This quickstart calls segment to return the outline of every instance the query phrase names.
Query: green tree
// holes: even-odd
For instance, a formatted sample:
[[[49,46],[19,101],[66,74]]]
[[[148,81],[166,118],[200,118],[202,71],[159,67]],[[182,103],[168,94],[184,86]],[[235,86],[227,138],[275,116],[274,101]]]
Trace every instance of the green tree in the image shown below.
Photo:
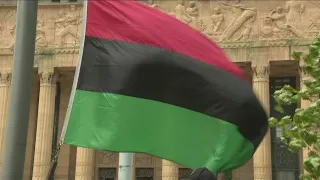
[[[308,149],[309,151],[308,155],[303,164],[304,169],[307,173],[301,175],[299,179],[306,180],[320,180],[320,99],[314,100],[315,96],[319,97],[320,89],[320,35],[318,35],[313,44],[309,46],[309,50],[307,53],[295,52],[291,56],[296,60],[303,61],[305,74],[310,76],[310,80],[304,81],[305,89],[297,90],[287,85],[274,93],[274,97],[277,103],[275,109],[283,114],[284,112],[283,106],[302,102],[300,100],[305,100],[314,102],[308,107],[303,109],[301,108],[296,109],[293,116],[284,116],[280,119],[272,117],[269,120],[269,125],[272,127],[282,128],[284,132],[281,138],[282,142],[287,145],[288,149],[293,152],[298,152],[304,149]]]

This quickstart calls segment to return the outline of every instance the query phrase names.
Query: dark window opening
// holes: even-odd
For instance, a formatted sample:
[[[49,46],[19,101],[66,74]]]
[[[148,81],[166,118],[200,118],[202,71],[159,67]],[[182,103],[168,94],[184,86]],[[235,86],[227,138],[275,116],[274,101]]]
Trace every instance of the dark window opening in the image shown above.
[[[179,168],[179,180],[182,180],[190,177],[190,176],[193,171],[193,169],[187,168]]]
[[[273,180],[299,180],[299,170],[300,166],[299,157],[299,153],[295,153],[291,152],[287,149],[286,145],[281,142],[280,137],[282,136],[283,130],[276,127],[271,129],[271,133],[272,147],[271,151],[272,155],[272,172]],[[274,91],[281,89],[285,85],[289,85],[296,89],[296,77],[289,77],[287,78],[270,78],[270,116],[273,117],[280,118],[286,115],[293,115],[297,106],[296,104],[284,107],[285,114],[281,114],[274,109],[276,103],[273,97]]]
[[[135,173],[136,178],[134,179],[139,180],[153,180],[154,178],[154,169],[152,168],[136,168]]]
[[[116,180],[117,176],[117,169],[115,168],[99,168],[99,180]]]

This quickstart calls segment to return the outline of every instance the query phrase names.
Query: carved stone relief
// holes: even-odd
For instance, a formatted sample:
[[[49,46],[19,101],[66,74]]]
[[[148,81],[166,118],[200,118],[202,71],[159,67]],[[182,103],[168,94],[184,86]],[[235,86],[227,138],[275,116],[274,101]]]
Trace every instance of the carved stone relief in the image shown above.
[[[0,86],[2,85],[9,86],[11,82],[12,74],[11,72],[0,72]]]
[[[196,29],[201,32],[204,32],[206,29],[206,34],[209,36],[218,37],[219,41],[242,40],[246,40],[250,38],[251,32],[255,21],[257,16],[257,8],[253,7],[254,8],[247,7],[239,2],[241,0],[235,0],[224,2],[218,1],[217,6],[213,7],[213,11],[207,19],[209,19],[208,26],[204,21],[205,18],[200,17],[198,8],[196,2],[190,1],[187,8],[184,0],[178,0],[178,3],[175,8],[174,12],[169,13],[178,19]],[[232,16],[231,20],[228,24],[226,28],[222,29],[221,27],[226,18],[225,13],[223,13],[227,11],[231,12]],[[238,37],[234,38],[234,36],[238,31],[242,31]]]
[[[301,22],[301,17],[305,9],[304,3],[298,0],[294,0],[292,1],[288,1],[285,5],[284,7],[279,6],[271,11],[268,16],[263,19],[263,26],[261,31],[261,35],[265,38],[290,38],[294,37],[298,38],[302,38],[305,36],[304,35],[301,31],[296,28],[297,24]]]
[[[252,67],[252,74],[253,78],[269,78],[270,70],[270,65],[268,64],[253,64]]]
[[[296,26],[297,24],[301,22],[301,17],[305,9],[305,5],[304,5],[303,1],[297,0],[291,0],[287,2],[284,7],[285,11],[288,12],[287,15],[286,23],[292,26]]]
[[[55,36],[56,36],[58,42],[57,46],[60,47],[75,47],[79,46],[79,38],[80,38],[78,34],[79,32],[79,26],[82,22],[82,18],[76,8],[75,5],[71,5],[69,9],[70,10],[66,12],[64,11],[60,11],[58,12],[58,16],[55,22],[56,26],[56,32]]]
[[[10,10],[8,10],[8,12],[6,18],[2,18],[1,21],[1,33],[0,37],[1,39],[0,46],[3,48],[7,48],[13,50],[14,48],[15,41],[16,35],[16,23],[15,19],[16,11]],[[46,35],[46,30],[45,25],[46,21],[45,19],[41,19],[42,15],[40,15],[37,21],[36,36],[36,46],[39,47],[46,47],[48,46],[48,42],[46,39],[47,33]]]
[[[305,67],[306,66],[302,65],[300,67],[299,65],[299,70],[300,78],[303,79],[307,76],[308,76],[308,74],[305,69]]]
[[[53,69],[40,69],[39,71],[40,81],[40,85],[54,85],[57,79],[57,75],[55,74]]]
[[[103,151],[99,151],[98,156],[98,160],[97,158],[98,164],[102,164],[108,166],[116,165],[117,163],[118,154],[113,152]]]
[[[48,45],[48,43],[46,37],[46,32],[44,27],[44,23],[46,23],[42,20],[43,21],[39,20],[37,21],[36,38],[36,46],[39,47],[47,47]]]
[[[300,77],[302,81],[308,76],[309,76],[306,70],[305,62],[302,60],[303,61],[299,61],[299,71]]]
[[[273,40],[299,38],[310,38],[320,33],[320,12],[315,4],[316,0],[305,1],[299,0],[289,0],[284,2],[276,1],[260,1],[255,4],[248,0],[225,0],[209,1],[187,0],[164,1],[156,0],[144,0],[142,1],[151,7],[155,8],[171,15],[206,35],[210,39],[216,41],[250,41],[254,39],[259,40],[269,39]],[[37,31],[36,44],[37,48],[46,48],[54,45],[60,48],[78,48],[79,46],[82,19],[81,6],[75,5],[62,4],[58,9],[54,4],[52,9],[47,6],[39,5],[39,16],[37,26]],[[0,48],[13,49],[14,45],[16,25],[15,26],[16,8],[12,6],[5,6],[0,11]],[[260,25],[256,20],[258,17]]]
[[[186,7],[186,11],[190,18],[190,22],[188,24],[195,29],[201,32],[202,32],[206,29],[206,25],[205,25],[203,20],[199,18],[199,10],[195,1],[190,1],[187,8]]]
[[[0,10],[0,46],[3,48],[12,48],[15,46],[13,46],[15,38],[15,19],[16,10],[12,9],[2,9],[4,10]],[[14,23],[12,23],[13,21]]]
[[[320,34],[320,11],[319,11],[310,18],[311,23],[310,24],[307,28],[306,31],[306,35],[309,36],[315,36],[319,34]]]
[[[223,33],[220,40],[223,41],[228,40],[232,40],[231,38],[232,38],[237,31],[241,31],[241,32],[240,36],[233,40],[244,40],[245,40],[249,39],[252,31],[253,26],[257,16],[257,8],[253,7],[248,7],[241,3],[240,0],[233,0],[232,3],[220,2],[219,0],[218,2],[223,9],[231,12],[233,17],[231,21],[226,28]]]
[[[220,30],[221,26],[225,19],[225,18],[224,14],[221,13],[221,9],[218,7],[217,7],[213,9],[213,13],[209,18],[211,22],[210,23],[207,34],[210,35],[216,35],[221,36],[222,34],[222,32]]]
[[[8,48],[12,50],[14,49],[15,39],[16,26],[16,22],[14,22],[13,26],[9,29],[11,40],[9,40],[9,44]]]
[[[175,17],[179,20],[187,24],[188,24],[192,21],[191,17],[187,12],[185,4],[185,1],[183,0],[178,0],[178,4],[176,6],[173,13],[172,11],[170,14],[171,15]]]
[[[148,0],[148,5],[153,8],[157,9],[161,11],[164,11],[158,4],[154,3],[154,0]]]
[[[141,167],[152,166],[153,164],[153,157],[149,155],[145,154],[135,154],[135,164],[138,168],[139,166]]]

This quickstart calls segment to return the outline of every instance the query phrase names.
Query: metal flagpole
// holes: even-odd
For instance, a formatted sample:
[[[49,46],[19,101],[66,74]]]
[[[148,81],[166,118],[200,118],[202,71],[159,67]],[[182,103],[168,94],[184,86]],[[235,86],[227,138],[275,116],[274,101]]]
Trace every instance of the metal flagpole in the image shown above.
[[[38,0],[33,0],[29,1],[25,0],[17,0],[16,34],[13,63],[13,71],[10,96],[8,116],[8,124],[6,130],[6,135],[3,158],[2,180],[16,180],[23,179],[27,135],[28,127],[30,103],[32,86],[32,81],[34,58],[37,17]]]
[[[118,176],[118,180],[132,180],[133,176],[133,153],[119,153],[119,167]]]

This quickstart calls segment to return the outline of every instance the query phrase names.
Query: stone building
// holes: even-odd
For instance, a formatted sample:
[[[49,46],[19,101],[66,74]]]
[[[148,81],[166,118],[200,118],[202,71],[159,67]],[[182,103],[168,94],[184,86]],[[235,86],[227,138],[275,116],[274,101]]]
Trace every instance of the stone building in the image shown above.
[[[302,81],[308,78],[304,72],[304,66],[291,58],[290,54],[295,51],[305,51],[312,40],[320,31],[320,1],[316,0],[302,1],[298,0],[278,1],[260,0],[262,1],[219,0],[205,1],[201,0],[189,1],[180,0],[162,1],[143,1],[148,5],[171,15],[201,32],[210,39],[219,43],[229,57],[243,69],[252,80],[252,86],[267,111],[274,116],[279,116],[273,109],[274,101],[271,94],[286,83],[298,88],[303,88]],[[66,111],[79,52],[79,41],[81,32],[82,14],[82,4],[75,2],[59,2],[59,0],[49,0],[39,4],[33,86],[29,122],[29,127],[24,179],[44,180],[50,165],[52,153],[57,145]],[[281,129],[275,129],[270,130],[252,159],[242,167],[232,172],[233,180],[296,180],[302,170],[300,166],[306,152],[296,153],[291,153],[280,143]],[[63,145],[61,151],[55,175],[56,180],[112,180],[117,178],[118,153],[97,151]],[[0,170],[6,127],[12,68],[13,51],[15,35],[15,24],[16,6],[8,1],[0,5]],[[134,179],[147,180],[177,180],[189,174],[190,170],[174,163],[144,154],[136,154],[134,161],[135,168]],[[286,108],[286,113],[292,114],[296,106]],[[307,107],[311,102],[302,102],[298,106]]]

